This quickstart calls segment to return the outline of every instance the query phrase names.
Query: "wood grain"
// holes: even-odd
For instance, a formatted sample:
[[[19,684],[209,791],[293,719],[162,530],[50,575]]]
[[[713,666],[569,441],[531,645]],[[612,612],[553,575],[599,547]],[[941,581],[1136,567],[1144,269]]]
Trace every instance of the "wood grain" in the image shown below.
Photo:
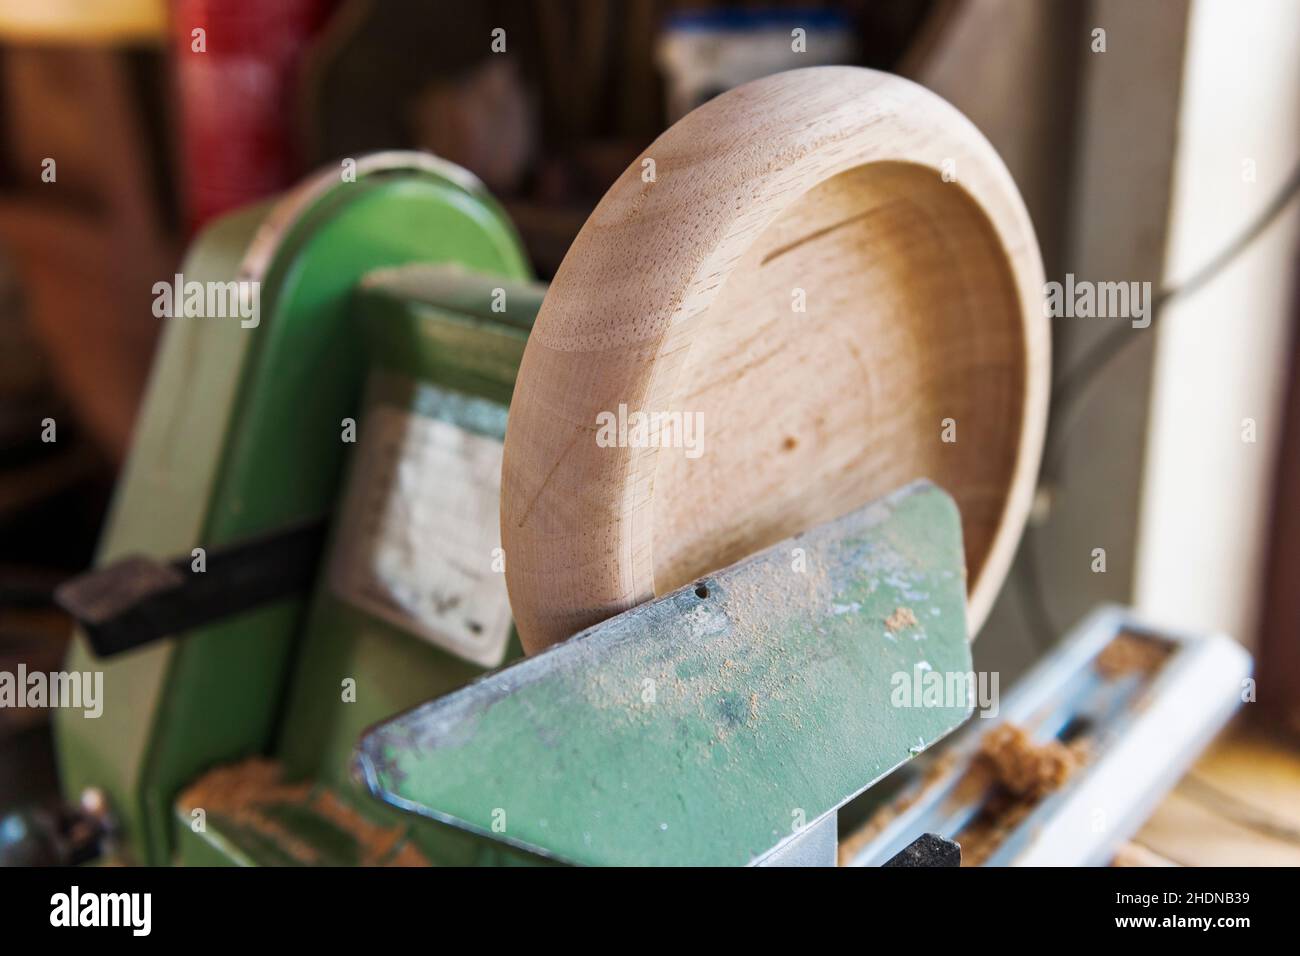
[[[907,80],[859,68],[829,67],[781,73],[730,91],[688,115],[658,138],[612,187],[579,234],[549,291],[524,356],[512,404],[503,465],[502,530],[512,608],[525,648],[533,653],[579,630],[822,521],[832,519],[916,477],[930,477],[953,494],[962,510],[969,579],[971,631],[983,621],[1008,566],[1028,508],[1044,427],[1049,361],[1042,269],[1031,224],[1009,175],[981,134],[950,105]],[[704,430],[698,458],[682,448],[600,446],[599,414],[632,411],[698,413]],[[956,421],[956,442],[942,441],[945,418]],[[654,181],[643,178],[644,158],[655,161]]]
[[[1224,733],[1162,802],[1134,838],[1134,842],[1178,864],[1194,866],[1300,866],[1300,753],[1294,740],[1277,733],[1262,721],[1252,724],[1241,721]]]

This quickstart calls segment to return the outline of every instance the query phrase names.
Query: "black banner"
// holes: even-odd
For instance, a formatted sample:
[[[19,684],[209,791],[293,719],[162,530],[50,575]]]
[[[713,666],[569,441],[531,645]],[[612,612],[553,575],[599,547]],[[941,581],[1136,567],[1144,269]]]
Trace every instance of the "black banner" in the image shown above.
[[[428,945],[478,932],[495,941],[510,927],[559,939],[608,928],[610,943],[625,938],[634,925],[658,926],[665,940],[688,945],[695,937],[770,932],[781,919],[803,927],[811,920],[853,925],[857,940],[878,932],[882,940],[915,934],[919,943],[931,934],[976,934],[970,938],[1085,940],[1099,936],[1181,940],[1192,934],[1228,942],[1257,930],[1284,931],[1295,922],[1291,872],[1253,869],[1103,869],[1011,870],[930,868],[725,872],[698,870],[597,872],[577,869],[379,870],[126,869],[85,867],[0,871],[0,911],[5,929],[20,939],[28,933],[92,936],[132,943],[147,939],[202,942],[274,940],[370,945],[414,938]]]

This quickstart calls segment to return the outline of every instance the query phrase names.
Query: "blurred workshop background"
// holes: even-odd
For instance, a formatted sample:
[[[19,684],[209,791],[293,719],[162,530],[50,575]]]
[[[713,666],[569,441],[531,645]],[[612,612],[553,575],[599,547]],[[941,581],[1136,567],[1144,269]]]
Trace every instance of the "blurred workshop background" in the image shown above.
[[[1013,174],[1036,226],[1049,280],[1148,281],[1169,293],[1149,330],[1098,320],[1053,320],[1055,402],[1042,490],[1014,572],[977,645],[977,667],[1002,671],[1004,688],[1087,611],[1103,601],[1130,604],[1165,624],[1232,633],[1257,656],[1258,699],[1150,822],[1141,839],[1153,853],[1181,862],[1300,863],[1300,424],[1297,165],[1300,161],[1300,5],[1288,0],[1059,0],[860,0],[842,3],[712,3],[701,0],[114,0],[0,0],[0,670],[59,668],[70,626],[50,601],[54,585],[89,565],[149,371],[160,322],[150,310],[152,283],[172,276],[193,234],[216,215],[283,190],[316,166],[386,148],[426,149],[474,171],[503,203],[542,278],[550,278],[594,205],[624,167],[675,118],[717,93],[758,76],[817,63],[854,63],[903,74],[953,101],[990,138]],[[0,810],[56,792],[45,712],[0,709]],[[505,56],[489,52],[495,28],[508,37]],[[791,50],[790,30],[807,30],[806,52]],[[43,441],[43,420],[58,421],[57,442]],[[195,28],[205,30],[205,55],[192,55]]]

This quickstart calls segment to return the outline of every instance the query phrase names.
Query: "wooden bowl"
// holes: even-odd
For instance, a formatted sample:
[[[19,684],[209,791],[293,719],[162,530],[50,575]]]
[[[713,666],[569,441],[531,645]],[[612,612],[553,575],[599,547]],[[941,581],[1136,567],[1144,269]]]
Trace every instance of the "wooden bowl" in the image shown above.
[[[1008,569],[1030,502],[1046,419],[1050,336],[1042,309],[1044,277],[1032,226],[1009,173],[978,130],[949,104],[910,81],[864,69],[828,66],[775,75],[732,90],[692,112],[659,137],[609,190],[576,239],[547,294],[518,374],[505,442],[501,528],[510,597],[523,644],[531,654],[586,627],[817,524],[837,517],[917,477],[928,477],[953,494],[961,510],[968,573],[970,633],[980,626]],[[681,429],[638,434],[634,413],[682,413]]]

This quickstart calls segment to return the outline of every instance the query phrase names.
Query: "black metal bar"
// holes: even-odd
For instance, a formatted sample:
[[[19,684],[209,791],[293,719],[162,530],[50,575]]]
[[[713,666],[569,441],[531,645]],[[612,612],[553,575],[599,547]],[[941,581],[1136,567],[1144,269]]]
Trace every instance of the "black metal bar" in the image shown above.
[[[886,867],[959,867],[961,862],[961,850],[958,844],[935,833],[927,833],[919,837],[882,865]]]
[[[106,657],[199,627],[307,589],[314,579],[327,529],[325,520],[320,519],[205,552],[204,571],[193,570],[194,559],[188,555],[167,561],[140,556],[129,556],[66,581],[54,590],[55,602],[82,626],[97,656]]]

